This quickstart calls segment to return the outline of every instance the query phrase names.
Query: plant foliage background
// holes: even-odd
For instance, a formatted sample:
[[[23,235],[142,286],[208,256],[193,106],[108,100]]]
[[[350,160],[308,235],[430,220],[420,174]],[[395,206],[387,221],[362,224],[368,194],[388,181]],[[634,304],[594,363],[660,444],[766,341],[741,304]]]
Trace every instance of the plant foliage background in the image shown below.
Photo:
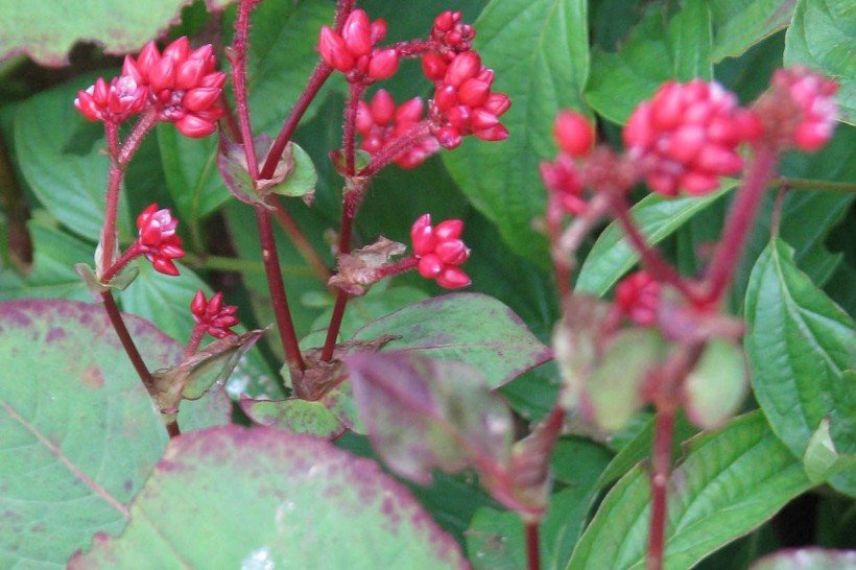
[[[716,432],[697,434],[686,423],[675,451],[684,488],[670,499],[668,568],[747,569],[761,556],[785,547],[856,548],[856,329],[856,191],[856,13],[848,0],[695,0],[659,2],[612,0],[364,0],[359,6],[388,20],[392,40],[425,34],[435,14],[452,8],[477,25],[477,46],[514,104],[504,120],[511,133],[507,143],[483,146],[471,141],[410,171],[389,169],[374,182],[355,229],[365,244],[380,234],[406,242],[411,221],[424,212],[465,219],[472,290],[496,298],[516,313],[545,345],[558,315],[545,239],[532,229],[546,202],[537,164],[556,153],[551,133],[556,110],[568,106],[598,116],[602,136],[616,144],[631,109],[666,79],[715,78],[747,101],[756,96],[782,64],[806,63],[840,80],[842,121],[831,143],[818,154],[786,157],[783,176],[826,183],[786,194],[778,237],[770,240],[774,192],[766,202],[730,296],[730,310],[745,317],[753,390],[742,415]],[[347,454],[374,456],[364,436],[347,434],[334,444],[255,438],[221,427],[212,443],[191,434],[155,468],[167,442],[145,397],[99,312],[27,300],[0,308],[0,567],[57,567],[78,550],[88,551],[94,533],[124,534],[113,550],[79,562],[85,568],[149,558],[157,568],[179,564],[171,541],[195,544],[184,556],[191,565],[222,549],[222,560],[292,560],[293,567],[441,567],[461,564],[454,540],[476,568],[522,568],[525,558],[521,523],[481,491],[473,477],[437,474],[425,488],[383,478],[391,503],[370,486],[380,467]],[[134,50],[157,34],[187,35],[227,45],[235,9],[208,13],[220,3],[167,0],[86,2],[87,12],[65,11],[58,2],[0,2],[0,191],[0,300],[60,299],[92,302],[73,265],[90,262],[99,235],[107,168],[102,131],[79,116],[71,102],[97,73],[111,76],[122,62],[108,55]],[[188,302],[198,288],[223,290],[249,329],[273,322],[251,209],[231,199],[216,170],[216,140],[186,140],[170,125],[160,125],[129,168],[120,237],[131,240],[132,214],[154,200],[179,214],[188,252],[179,278],[161,279],[145,266],[135,286],[117,296],[123,311],[138,316],[149,358],[168,360],[191,333]],[[616,436],[597,441],[583,434],[562,437],[553,460],[556,484],[541,531],[544,568],[641,568],[644,562],[649,494],[643,460],[651,444],[651,415],[644,412]],[[330,0],[265,0],[253,16],[250,80],[255,127],[273,136],[313,68],[319,27],[333,16]],[[325,153],[339,144],[344,82],[333,80],[305,118],[294,139],[309,152],[320,174],[313,206],[290,200],[288,209],[326,261],[333,261],[324,233],[338,224],[340,182]],[[646,197],[633,208],[642,228],[686,272],[696,271],[704,244],[718,234],[731,194],[725,189],[702,199]],[[299,336],[309,336],[326,324],[334,299],[290,241],[278,234],[284,273]],[[575,286],[602,296],[638,261],[619,230],[605,227],[587,251]],[[434,285],[409,276],[352,303],[342,333],[357,338],[386,315],[440,293]],[[247,354],[225,388],[230,396],[282,399],[274,332]],[[523,423],[547,414],[559,387],[555,364],[547,361],[498,389]],[[188,407],[188,428],[247,421],[222,398]],[[387,87],[397,100],[422,94],[418,62],[409,61]],[[216,538],[241,521],[241,533],[230,543],[186,533],[190,520],[202,520]],[[355,518],[376,531],[374,552],[347,538]],[[326,457],[316,477],[303,467],[314,451]],[[765,560],[758,568],[792,568],[785,557]],[[95,478],[110,501],[78,475],[77,468]],[[505,362],[496,379],[528,365]],[[299,526],[286,536],[274,530],[284,521]],[[472,365],[494,362],[474,348]],[[68,350],[87,349],[71,367]],[[99,370],[112,373],[102,390]],[[483,328],[507,326],[488,319]],[[276,503],[287,490],[294,499]]]

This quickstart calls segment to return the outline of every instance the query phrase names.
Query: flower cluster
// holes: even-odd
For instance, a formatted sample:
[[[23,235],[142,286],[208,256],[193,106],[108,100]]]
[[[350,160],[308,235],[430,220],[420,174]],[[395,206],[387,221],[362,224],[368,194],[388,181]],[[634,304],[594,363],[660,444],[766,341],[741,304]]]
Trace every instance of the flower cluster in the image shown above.
[[[367,82],[389,78],[398,70],[399,54],[395,48],[375,48],[376,44],[385,38],[387,31],[386,22],[380,18],[371,23],[364,9],[355,9],[347,18],[340,34],[326,25],[321,28],[318,46],[321,57],[327,65],[347,75],[350,81]]]
[[[589,154],[595,139],[593,126],[584,115],[567,109],[557,115],[554,125],[554,137],[561,151],[555,161],[540,163],[540,173],[547,188],[553,192],[564,211],[574,215],[582,214],[586,209],[587,203],[583,198],[583,181],[574,159]]]
[[[464,226],[463,221],[455,219],[447,220],[434,227],[431,224],[430,214],[425,214],[416,220],[411,229],[411,234],[414,256],[418,261],[417,270],[421,276],[427,279],[434,279],[438,285],[445,288],[454,289],[465,287],[471,283],[469,276],[457,266],[462,264],[468,259],[470,251],[460,238]]]
[[[121,75],[109,83],[99,78],[94,85],[79,93],[73,104],[88,120],[118,123],[143,110],[152,110],[160,121],[173,122],[181,133],[192,138],[204,137],[214,132],[217,122],[224,113],[219,101],[226,78],[224,73],[216,71],[216,61],[211,44],[191,51],[188,39],[182,36],[167,46],[161,55],[153,41],[146,45],[135,60],[131,55],[125,58]]]
[[[455,148],[461,143],[462,137],[471,134],[485,141],[500,141],[508,138],[508,130],[500,121],[499,117],[507,111],[511,103],[506,94],[492,91],[494,72],[482,65],[480,56],[474,51],[466,51],[456,55],[445,69],[441,77],[435,80],[435,94],[430,106],[430,116],[433,132],[442,147],[449,149]],[[429,78],[435,78],[429,74]]]
[[[756,138],[761,132],[756,116],[739,107],[736,97],[716,83],[694,80],[687,83],[667,82],[660,87],[651,100],[641,103],[632,114],[623,132],[623,138],[631,158],[638,160],[648,184],[653,190],[664,195],[675,196],[681,188],[692,195],[701,195],[718,188],[720,176],[737,174],[742,168],[742,160],[736,149],[742,142]]]
[[[810,152],[816,151],[823,147],[831,137],[837,120],[837,107],[834,97],[839,87],[836,82],[801,66],[777,70],[772,79],[773,92],[778,96],[784,93],[795,104],[800,112],[796,124],[792,125],[789,135],[790,143],[802,150]]]
[[[204,332],[216,338],[221,339],[235,334],[230,328],[238,324],[239,320],[235,315],[238,310],[237,306],[223,305],[223,294],[219,292],[213,295],[210,300],[207,300],[202,290],[198,290],[193,298],[190,306],[192,315],[197,327],[204,330]]]
[[[134,247],[150,261],[158,272],[174,276],[179,274],[178,268],[174,264],[173,260],[184,256],[181,239],[176,233],[178,222],[172,215],[169,209],[158,209],[157,204],[152,203],[137,217],[138,239]]]
[[[449,50],[453,54],[471,50],[472,46],[472,42],[475,37],[476,32],[472,25],[466,24],[462,22],[462,13],[458,11],[444,11],[435,18],[430,35],[430,39],[440,45]],[[450,57],[447,61],[451,61]]]
[[[646,271],[642,270],[631,274],[625,278],[616,286],[615,297],[615,305],[620,313],[639,325],[646,326],[652,325],[656,322],[658,306],[660,302],[661,286]]]
[[[405,134],[423,119],[423,101],[418,97],[411,99],[397,107],[392,97],[386,90],[379,89],[368,104],[362,100],[358,104],[356,123],[356,130],[362,137],[361,148],[373,156],[390,141]],[[413,144],[394,161],[403,168],[414,168],[439,149],[439,145],[434,137],[428,136]]]

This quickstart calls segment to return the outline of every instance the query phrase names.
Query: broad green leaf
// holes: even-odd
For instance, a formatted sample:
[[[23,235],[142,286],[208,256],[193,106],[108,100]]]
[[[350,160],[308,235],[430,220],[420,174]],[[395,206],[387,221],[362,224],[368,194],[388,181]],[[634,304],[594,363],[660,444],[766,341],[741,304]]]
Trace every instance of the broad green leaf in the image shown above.
[[[790,23],[796,0],[714,0],[709,3],[715,32],[712,56],[713,63],[729,57],[738,57],[754,45],[762,41],[774,33],[787,27]]]
[[[811,486],[800,464],[770,431],[761,412],[756,412],[734,420],[721,430],[700,436],[690,441],[688,456],[671,475],[666,534],[666,567],[670,570],[688,570],[706,555],[763,523],[786,504]],[[598,570],[608,568],[612,570],[644,569],[650,513],[649,477],[643,466],[637,466],[621,479],[607,495],[574,551],[568,568],[575,570]]]
[[[121,536],[98,541],[88,553],[76,555],[69,564],[72,570],[129,567],[143,560],[153,568],[195,567],[204,568],[403,568],[416,569],[463,568],[467,565],[453,539],[440,530],[404,487],[382,472],[377,464],[367,459],[359,459],[319,439],[267,428],[250,429],[234,426],[194,433],[171,442],[164,457],[131,508],[131,522]],[[200,534],[200,521],[204,521],[205,532]]]
[[[643,20],[635,27],[616,53],[595,51],[592,60],[592,71],[585,92],[586,101],[600,114],[616,123],[624,123],[638,103],[651,96],[663,82],[672,79],[684,81],[696,78],[711,80],[713,72],[710,58],[712,39],[710,10],[705,0],[687,0],[679,11],[666,21],[662,7],[656,6],[649,8]]]
[[[157,413],[100,306],[53,300],[26,300],[0,303],[0,369],[5,370],[0,385],[0,499],[5,524],[0,525],[0,567],[60,567],[76,549],[86,546],[95,532],[119,533],[128,520],[127,504],[139,490],[166,446],[167,436]],[[150,324],[134,317],[125,317],[146,363],[153,368],[169,366],[179,357],[182,348]],[[229,421],[228,402],[211,398],[183,408],[178,420],[184,429]]]
[[[598,445],[581,439],[561,439],[557,443],[553,456],[554,477],[562,483],[551,497],[546,515],[540,525],[542,570],[557,570],[565,568],[575,544],[584,528],[588,513],[599,489],[596,483],[600,474],[609,461],[610,454]],[[516,513],[499,511],[489,507],[483,507],[476,514],[467,533],[467,550],[474,567],[478,570],[516,570],[526,567],[525,534],[523,523]]]
[[[184,223],[195,225],[203,218],[214,211],[228,199],[229,195],[218,173],[216,164],[217,142],[216,137],[208,137],[201,139],[190,139],[180,134],[171,124],[160,124],[156,130],[167,189],[176,206],[179,216]]]
[[[852,125],[856,125],[856,60],[853,56],[852,46],[856,40],[856,13],[850,0],[798,0],[792,23],[787,32],[784,56],[784,63],[789,66],[799,64],[806,65],[834,78],[840,82],[840,90],[837,96],[842,120]]]
[[[835,550],[812,547],[783,550],[763,558],[751,566],[750,570],[856,570],[856,552],[849,550]]]
[[[68,64],[68,53],[77,42],[95,42],[103,46],[105,52],[117,55],[137,50],[146,42],[159,35],[180,16],[181,8],[189,4],[190,0],[150,0],[146,2],[127,2],[123,0],[90,0],[68,4],[51,0],[33,0],[23,3],[16,0],[0,0],[0,12],[4,15],[0,25],[0,60],[14,54],[25,53],[41,64],[54,67]],[[205,0],[209,10],[220,10],[232,0]]]
[[[772,428],[797,458],[803,456],[811,438],[824,418],[829,418],[832,439],[839,453],[850,454],[856,452],[856,404],[854,376],[844,376],[846,370],[856,368],[856,324],[796,267],[792,249],[781,240],[773,240],[757,262],[747,291],[745,312],[749,327],[745,345],[751,367],[754,393]],[[833,478],[832,484],[850,493],[856,493],[856,479],[843,474]]]
[[[314,193],[318,179],[318,175],[311,158],[300,146],[293,142],[290,142],[285,152],[291,152],[294,161],[293,169],[286,177],[285,181],[271,188],[271,192],[290,197],[299,197],[309,194]]]
[[[355,333],[354,340],[369,341],[388,334],[396,338],[383,346],[383,350],[408,351],[439,359],[467,363],[480,370],[492,388],[497,388],[529,369],[551,358],[551,351],[534,337],[521,320],[507,307],[491,297],[474,293],[457,293],[434,298],[410,305],[367,324]]]
[[[470,136],[458,150],[443,154],[445,163],[453,177],[476,208],[499,227],[502,236],[515,252],[547,262],[545,241],[536,237],[531,230],[531,220],[543,215],[545,195],[538,173],[538,162],[556,155],[551,133],[554,117],[560,108],[584,108],[581,93],[589,71],[589,52],[587,4],[584,0],[492,0],[475,23],[478,33],[475,43],[485,65],[496,70],[495,89],[508,93],[513,105],[501,119],[511,132],[508,141],[490,144]]]
[[[85,76],[30,98],[18,107],[14,122],[14,132],[16,157],[24,177],[38,199],[52,215],[74,233],[95,241],[99,239],[104,216],[104,207],[109,160],[104,153],[105,145],[102,125],[86,121],[72,105],[78,91],[92,84],[93,76]],[[120,238],[130,236],[130,221],[124,197],[120,202],[118,221]]]
[[[586,258],[580,270],[575,287],[577,291],[602,296],[608,292],[612,287],[638,260],[638,254],[626,238],[620,226],[614,221],[600,236]],[[693,197],[665,198],[653,193],[645,197],[631,209],[631,215],[650,244],[656,244],[672,234],[694,216],[708,207],[730,190],[735,185],[732,181],[720,190],[703,197]]]
[[[76,263],[93,263],[94,248],[61,230],[37,219],[32,219],[27,226],[33,241],[34,260],[31,272],[24,277],[18,276],[11,267],[4,268],[0,273],[0,300],[28,298],[60,298],[72,300],[91,301],[92,296],[78,273],[73,269]]]

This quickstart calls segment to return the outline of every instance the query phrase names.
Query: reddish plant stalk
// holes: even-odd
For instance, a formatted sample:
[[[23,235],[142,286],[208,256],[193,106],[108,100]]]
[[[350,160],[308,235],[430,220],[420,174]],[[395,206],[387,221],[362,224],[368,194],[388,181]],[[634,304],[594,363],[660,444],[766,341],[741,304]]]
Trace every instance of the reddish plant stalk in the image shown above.
[[[770,181],[774,177],[777,158],[776,150],[766,145],[756,149],[754,159],[733,203],[720,241],[706,275],[706,301],[719,301],[730,283],[743,252],[748,235],[754,222],[764,194]]]
[[[332,360],[338,335],[342,322],[348,300],[348,295],[344,291],[339,290],[336,297],[336,301],[330,323],[328,327],[325,343],[322,349],[321,360],[327,362]]]
[[[305,89],[295,104],[271,147],[260,174],[261,179],[268,179],[273,176],[277,165],[293,135],[301,119],[323,85],[330,76],[333,69],[321,61],[314,70]]]
[[[206,329],[204,325],[196,324],[193,329],[188,343],[183,352],[183,358],[188,358],[197,352],[200,344],[205,335]]]
[[[562,232],[561,221],[562,223],[563,213],[560,206],[555,199],[550,197],[547,207],[546,222],[547,232],[551,247],[551,251],[554,269],[554,276],[562,307],[566,306],[572,294],[571,283],[571,264],[559,247],[559,243]]]
[[[345,112],[345,118],[343,130],[343,147],[346,165],[346,172],[348,177],[353,177],[356,172],[355,164],[356,160],[355,137],[355,126],[359,100],[365,87],[362,83],[349,83],[349,98]]]
[[[380,268],[377,274],[378,280],[394,276],[405,272],[414,269],[417,265],[419,261],[417,257],[411,256]]]
[[[258,205],[255,209],[257,224],[262,251],[262,256],[270,294],[284,353],[290,366],[301,371],[305,369],[305,364],[302,358],[284,286],[270,213],[264,206]],[[249,15],[256,3],[255,0],[240,0],[232,56],[232,75],[236,104],[236,109],[249,175],[253,181],[259,181],[259,172],[252,132],[246,82],[246,63],[249,35]]]
[[[669,284],[683,294],[687,299],[692,301],[697,299],[698,295],[688,283],[668,262],[664,260],[657,250],[649,245],[646,238],[641,232],[630,214],[628,203],[624,197],[613,193],[609,201],[615,216],[634,248],[638,252],[645,267],[656,280]]]
[[[395,43],[392,47],[397,50],[399,57],[406,58],[411,58],[420,57],[426,53],[439,52],[442,50],[436,41],[430,40],[412,40]]]
[[[426,120],[415,125],[408,131],[399,137],[391,141],[377,152],[372,158],[371,162],[357,174],[361,177],[372,177],[385,167],[395,160],[400,154],[430,134],[430,122]]]
[[[138,243],[134,243],[100,276],[100,280],[104,283],[107,284],[127,266],[132,260],[141,255],[138,245]]]
[[[140,379],[150,396],[156,401],[157,391],[153,377],[142,358],[130,334],[119,309],[110,291],[101,292],[102,300],[109,319],[119,338],[124,349]],[[170,438],[180,435],[177,419],[173,419],[165,425]]]
[[[670,475],[672,439],[674,430],[675,410],[671,405],[658,406],[656,414],[654,440],[652,454],[651,490],[652,500],[652,506],[647,559],[647,570],[662,570],[663,565],[665,542],[665,531],[667,515],[668,483]]]
[[[528,570],[540,570],[540,547],[539,524],[536,520],[535,522],[528,522],[525,527],[527,551],[527,562]]]

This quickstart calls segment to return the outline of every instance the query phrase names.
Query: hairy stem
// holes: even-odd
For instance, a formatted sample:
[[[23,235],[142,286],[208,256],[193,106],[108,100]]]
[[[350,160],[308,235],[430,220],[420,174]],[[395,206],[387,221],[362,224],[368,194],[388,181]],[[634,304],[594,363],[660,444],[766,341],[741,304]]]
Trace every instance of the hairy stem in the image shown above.
[[[713,302],[720,300],[730,283],[743,252],[748,235],[756,218],[763,196],[774,173],[777,160],[777,152],[772,148],[764,146],[756,149],[754,159],[731,207],[721,239],[717,247],[706,275],[706,301]]]
[[[125,251],[103,274],[100,278],[103,284],[108,284],[117,275],[134,259],[142,254],[137,243],[135,243]]]
[[[128,330],[121,313],[110,291],[104,291],[101,295],[104,306],[112,325],[116,332],[125,351],[149,395],[156,401],[157,393],[154,378],[142,358]],[[172,419],[165,425],[170,438],[180,435],[180,430],[176,419]]]
[[[388,143],[373,156],[371,162],[357,174],[361,177],[372,177],[393,161],[404,152],[430,134],[430,123],[426,120],[413,126],[410,130]]]
[[[197,352],[200,344],[206,332],[205,326],[197,324],[193,329],[189,340],[183,352],[182,358],[185,359],[191,356]]]
[[[539,524],[536,520],[535,522],[528,522],[525,527],[527,551],[527,562],[528,570],[540,570],[540,545]]]
[[[353,177],[355,173],[356,150],[355,149],[355,126],[359,100],[365,87],[359,83],[349,83],[349,97],[345,111],[345,117],[343,129],[343,150],[345,158],[346,170],[347,177]]]

